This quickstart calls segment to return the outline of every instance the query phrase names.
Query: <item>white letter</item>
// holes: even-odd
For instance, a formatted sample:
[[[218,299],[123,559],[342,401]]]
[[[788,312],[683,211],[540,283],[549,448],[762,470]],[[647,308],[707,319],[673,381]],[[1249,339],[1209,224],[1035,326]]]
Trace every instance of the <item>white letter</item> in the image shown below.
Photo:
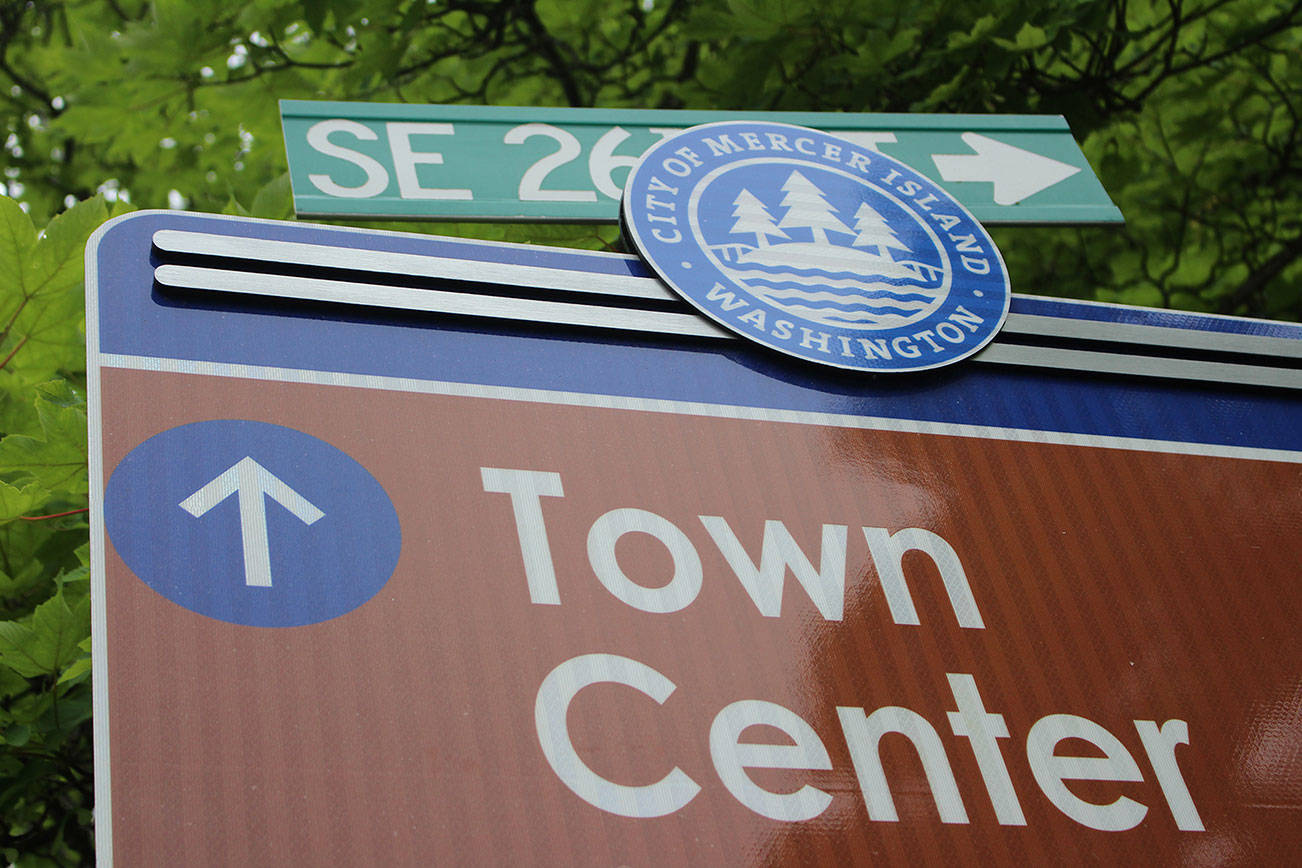
[[[943,538],[928,530],[917,528],[903,529],[892,535],[886,529],[864,527],[863,531],[895,624],[920,625],[902,569],[902,559],[907,552],[915,550],[926,553],[937,566],[959,625],[966,628],[985,628],[962,565],[955,551]]]
[[[950,322],[946,321],[937,324],[935,328],[937,334],[945,340],[952,344],[960,344],[964,342],[965,338],[964,332],[957,326]]]
[[[675,154],[689,161],[694,166],[699,167],[703,165],[697,154],[689,148],[685,147],[675,150]]]
[[[662,161],[662,167],[669,173],[678,177],[687,177],[691,172],[691,168],[685,161],[671,157]]]
[[[848,162],[849,167],[860,171],[866,174],[869,170],[869,159],[867,155],[857,151],[852,151],[849,157]]]
[[[552,560],[540,503],[540,497],[563,497],[562,479],[558,473],[490,468],[480,468],[484,491],[492,493],[505,493],[510,495],[531,601],[535,604],[559,605],[560,601]]]
[[[921,352],[907,336],[898,336],[891,341],[891,347],[898,356],[909,358],[915,358],[921,355]]]
[[[708,137],[704,138],[704,142],[710,149],[712,155],[725,155],[731,152],[740,151],[741,147],[736,144],[728,135],[725,134],[720,136],[718,142]]]
[[[831,335],[825,332],[816,332],[821,337],[815,338],[814,333],[811,329],[802,326],[801,331],[803,336],[800,345],[803,348],[807,348],[816,349],[825,353],[830,353],[829,342]]]
[[[568,733],[567,713],[570,703],[581,689],[597,683],[618,683],[635,689],[662,705],[677,687],[672,682],[650,666],[629,658],[608,654],[589,654],[573,658],[560,664],[547,675],[540,686],[535,703],[535,725],[542,750],[553,771],[576,795],[599,809],[625,817],[646,818],[665,816],[679,810],[694,798],[701,788],[677,766],[657,783],[641,786],[626,786],[609,781],[591,770],[578,755]]]
[[[718,713],[710,729],[710,748],[713,761],[720,778],[732,794],[744,805],[762,816],[779,821],[805,821],[820,815],[833,800],[830,795],[810,785],[804,785],[795,793],[777,794],[757,786],[745,772],[746,768],[830,770],[832,765],[825,747],[813,728],[799,715],[778,704],[757,700],[743,700],[728,705]],[[793,741],[794,745],[744,744],[737,741],[746,728],[757,723],[781,729]]]
[[[934,728],[919,714],[904,707],[881,707],[866,717],[862,708],[837,707],[837,712],[870,818],[875,821],[898,821],[898,816],[880,758],[880,738],[888,732],[903,734],[910,739],[918,753],[941,820],[945,823],[968,823],[968,818],[943,746]]]
[[[1042,718],[1033,725],[1027,737],[1027,755],[1035,779],[1050,801],[1070,818],[1087,827],[1103,831],[1125,831],[1141,823],[1148,810],[1146,806],[1123,796],[1106,805],[1099,805],[1079,799],[1064,785],[1063,780],[1142,781],[1142,775],[1132,756],[1115,736],[1099,724],[1085,718],[1069,714],[1054,714]],[[1088,741],[1104,752],[1104,757],[1056,756],[1054,750],[1059,741],[1067,738],[1078,738]]]
[[[819,570],[815,570],[781,521],[769,520],[765,523],[760,566],[756,566],[739,542],[725,519],[715,516],[699,516],[700,520],[761,613],[767,617],[780,617],[786,568],[790,569],[825,619],[835,621],[842,620],[845,589],[846,526],[823,525]]]
[[[996,739],[1010,737],[1002,714],[986,712],[973,676],[966,674],[946,674],[958,708],[957,712],[948,712],[947,716],[954,734],[969,739],[972,748],[998,820],[1002,825],[1026,825],[1026,821]]]
[[[979,324],[984,322],[984,319],[968,310],[964,306],[958,305],[948,319],[961,324],[971,332],[977,331]]]
[[[879,357],[885,359],[890,359],[891,355],[886,343],[886,339],[874,339],[855,338],[864,349],[865,358],[870,358]]]
[[[1174,756],[1175,745],[1189,743],[1188,725],[1184,720],[1173,719],[1165,721],[1159,730],[1155,721],[1138,720],[1134,722],[1178,828],[1183,831],[1204,831],[1204,827]]]
[[[324,155],[347,161],[357,166],[366,173],[367,179],[363,184],[355,187],[348,187],[337,184],[327,174],[309,174],[309,181],[326,195],[348,198],[367,198],[376,196],[385,190],[389,182],[388,174],[383,165],[369,156],[331,143],[328,138],[330,134],[337,131],[351,133],[360,140],[371,141],[378,139],[378,135],[365,125],[351,120],[335,119],[321,121],[311,126],[306,135],[307,144]]]
[[[472,191],[468,189],[428,188],[420,186],[415,169],[416,164],[441,165],[444,161],[442,154],[437,152],[413,152],[410,139],[411,135],[454,135],[454,129],[451,123],[423,123],[391,122],[386,124],[386,131],[397,177],[401,198],[406,199],[472,200]]]
[[[598,579],[616,598],[633,607],[650,613],[668,613],[682,610],[695,599],[701,588],[703,572],[698,554],[685,534],[670,521],[652,512],[633,508],[610,510],[595,521],[587,536],[587,552],[591,566]],[[661,587],[647,588],[631,580],[621,568],[615,554],[615,546],[620,536],[631,532],[640,532],[653,536],[665,546],[673,559],[674,573],[669,582]]]

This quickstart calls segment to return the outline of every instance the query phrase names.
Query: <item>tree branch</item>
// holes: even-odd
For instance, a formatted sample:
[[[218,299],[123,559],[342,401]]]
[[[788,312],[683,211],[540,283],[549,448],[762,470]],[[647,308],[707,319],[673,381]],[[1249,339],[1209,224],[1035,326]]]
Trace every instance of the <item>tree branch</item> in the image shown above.
[[[1255,270],[1228,296],[1218,306],[1218,312],[1228,314],[1233,313],[1264,289],[1273,280],[1295,261],[1302,257],[1302,233],[1299,233]]]

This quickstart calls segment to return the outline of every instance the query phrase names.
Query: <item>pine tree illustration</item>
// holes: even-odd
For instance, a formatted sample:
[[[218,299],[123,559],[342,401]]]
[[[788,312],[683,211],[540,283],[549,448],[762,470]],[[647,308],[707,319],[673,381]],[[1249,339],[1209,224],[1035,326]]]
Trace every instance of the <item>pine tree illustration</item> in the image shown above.
[[[856,212],[854,228],[859,233],[852,243],[854,247],[876,247],[879,256],[889,257],[888,249],[895,249],[907,252],[912,252],[910,248],[901,241],[881,214],[864,202]]]
[[[775,220],[768,212],[763,203],[746,189],[742,189],[734,202],[733,216],[737,219],[730,231],[732,233],[755,233],[759,248],[770,246],[766,236],[789,238],[787,234],[778,227]]]
[[[797,171],[793,171],[780,189],[787,194],[780,204],[788,210],[777,226],[781,228],[807,228],[812,230],[815,243],[828,245],[827,230],[855,235],[854,231],[833,214],[835,209],[827,202],[822,191]]]

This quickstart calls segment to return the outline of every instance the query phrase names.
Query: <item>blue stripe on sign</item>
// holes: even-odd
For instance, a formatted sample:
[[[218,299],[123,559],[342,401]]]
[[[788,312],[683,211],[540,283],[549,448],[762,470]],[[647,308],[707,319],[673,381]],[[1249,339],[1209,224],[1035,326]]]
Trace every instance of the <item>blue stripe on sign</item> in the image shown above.
[[[301,242],[574,269],[599,265],[609,273],[637,273],[632,261],[619,257],[403,235],[386,236],[284,223],[254,223],[183,214],[144,214],[112,226],[98,245],[98,263],[101,352],[624,396],[1238,446],[1302,450],[1302,401],[1288,393],[967,363],[922,374],[869,376],[820,369],[743,342],[701,342],[498,324],[429,315],[332,309],[295,303],[251,304],[243,300],[192,306],[187,299],[153,290],[150,239],[158,228],[186,229]],[[1107,312],[1114,320],[1154,324],[1152,313],[1023,297],[1014,301],[1013,311],[1091,319]],[[1256,328],[1256,322],[1192,316],[1203,329],[1207,323]],[[1289,336],[1291,326],[1268,323],[1270,335]],[[1162,315],[1162,326],[1184,320],[1185,314]]]
[[[1014,295],[1010,312],[1091,321],[1166,327],[1198,331],[1302,339],[1302,324],[1166,310],[1162,310],[1018,295]]]

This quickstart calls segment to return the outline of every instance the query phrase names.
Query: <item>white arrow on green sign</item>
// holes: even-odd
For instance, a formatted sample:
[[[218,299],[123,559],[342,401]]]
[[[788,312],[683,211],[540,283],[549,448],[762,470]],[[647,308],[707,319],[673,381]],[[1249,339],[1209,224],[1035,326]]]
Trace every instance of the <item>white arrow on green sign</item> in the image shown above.
[[[1032,115],[857,114],[797,112],[740,112],[500,107],[356,103],[285,100],[280,105],[296,211],[300,216],[476,220],[618,221],[618,200],[629,168],[653,143],[681,128],[721,120],[761,119],[819,128],[899,159],[941,184],[985,224],[1117,224],[1124,219],[1096,178],[1062,116]]]

